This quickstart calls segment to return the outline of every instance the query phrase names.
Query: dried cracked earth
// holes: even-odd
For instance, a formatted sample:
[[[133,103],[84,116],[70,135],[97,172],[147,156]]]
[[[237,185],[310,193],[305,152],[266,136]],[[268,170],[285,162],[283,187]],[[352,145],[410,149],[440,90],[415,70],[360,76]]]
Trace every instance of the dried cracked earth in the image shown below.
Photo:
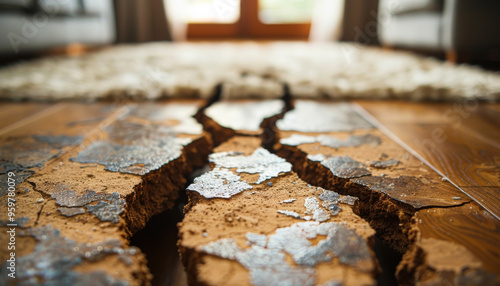
[[[190,285],[376,285],[378,276],[387,270],[381,261],[385,254],[375,249],[377,239],[402,256],[394,274],[400,285],[498,285],[500,281],[500,222],[359,115],[351,104],[301,100],[290,101],[288,96],[275,100],[212,100],[210,104],[201,100],[173,100],[155,103],[116,104],[94,103],[82,108],[78,103],[62,103],[49,114],[20,128],[11,130],[0,137],[0,174],[2,181],[14,178],[15,194],[2,186],[0,201],[6,208],[15,198],[16,212],[12,220],[5,211],[0,214],[1,260],[0,285],[150,285],[152,277],[145,254],[138,248],[130,245],[130,237],[145,226],[152,216],[176,207],[178,197],[186,191],[190,202],[184,207],[185,218],[179,224],[178,250]],[[16,279],[8,278],[11,253],[5,246],[10,239],[9,229],[15,229],[16,245],[15,257]],[[206,172],[189,181],[191,173],[208,164]]]

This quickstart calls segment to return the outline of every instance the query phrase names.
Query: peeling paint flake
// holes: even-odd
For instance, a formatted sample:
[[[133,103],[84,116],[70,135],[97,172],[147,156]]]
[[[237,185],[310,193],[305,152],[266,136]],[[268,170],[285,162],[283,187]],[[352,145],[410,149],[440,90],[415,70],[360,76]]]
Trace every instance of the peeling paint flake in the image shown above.
[[[316,221],[321,222],[328,221],[326,220],[330,219],[330,214],[322,208],[320,207],[318,199],[316,197],[312,196],[313,197],[307,197],[305,200],[304,206],[306,209],[306,214],[311,214],[313,219]]]
[[[327,159],[327,157],[325,155],[321,154],[316,154],[312,155],[307,155],[307,158],[312,161],[317,162],[321,162]]]
[[[339,194],[333,191],[327,190],[321,188],[317,188],[322,190],[322,192],[319,196],[319,198],[323,201],[322,205],[325,209],[329,210],[331,215],[338,215],[338,214],[342,209],[342,208],[338,206],[339,198],[340,198]]]
[[[186,143],[185,140],[180,140],[174,137],[166,137],[160,141],[152,142],[147,142],[143,145],[120,145],[105,141],[95,141],[83,151],[79,153],[77,157],[71,159],[80,163],[97,163],[105,166],[105,169],[109,171],[127,173],[139,175],[143,175],[153,170],[159,169],[162,166],[180,157],[183,147]]]
[[[308,220],[310,220],[310,217],[303,217],[298,213],[293,211],[287,210],[278,210],[277,212],[284,215],[299,219]]]
[[[286,199],[288,200],[284,200],[279,203],[281,204],[288,203],[286,204],[290,203],[294,203],[292,202],[296,201],[296,199]]]
[[[340,203],[347,204],[353,206],[358,199],[359,198],[352,196],[346,195],[344,196],[343,196],[338,200]]]
[[[370,163],[370,165],[371,167],[383,169],[388,167],[397,166],[401,162],[395,159],[388,159],[390,160],[380,161],[374,161]]]
[[[104,192],[99,194],[92,190],[87,190],[83,195],[79,195],[74,191],[70,189],[63,185],[61,185],[58,187],[64,190],[55,193],[50,196],[56,200],[56,204],[63,207],[81,207],[95,201],[102,200],[105,196]]]
[[[334,203],[337,203],[340,197],[341,196],[337,193],[333,191],[320,188],[318,188],[322,190],[322,192],[319,196],[319,197],[322,201],[326,201]]]
[[[119,194],[115,192],[109,195],[104,198],[105,201],[99,201],[97,205],[88,205],[85,207],[88,212],[93,214],[102,221],[108,221],[114,223],[118,223],[120,218],[120,214],[124,211],[124,208],[126,204],[125,200],[121,198]]]
[[[333,136],[323,135],[319,135],[315,137],[311,136],[302,135],[296,134],[292,134],[290,137],[281,139],[280,142],[282,144],[292,146],[296,146],[309,143],[320,143],[320,145],[336,149],[344,147],[358,147],[362,145],[368,144],[373,145],[378,145],[382,142],[379,137],[370,134],[360,135],[353,135],[349,136],[346,140],[342,140],[338,138]]]
[[[267,243],[267,237],[266,235],[262,235],[251,233],[247,233],[246,236],[248,245],[256,245],[261,247],[265,247]]]
[[[277,177],[281,173],[286,173],[292,171],[292,165],[284,159],[277,156],[262,148],[258,148],[249,156],[239,155],[235,156],[225,153],[226,155],[222,155],[219,153],[211,154],[209,160],[213,163],[220,167],[229,168],[237,168],[236,172],[254,174],[260,174],[259,178],[255,184],[259,184],[271,178]]]
[[[84,274],[74,271],[74,268],[86,261],[92,262],[101,260],[109,255],[117,255],[120,257],[130,257],[138,253],[136,248],[131,248],[123,249],[120,241],[116,240],[111,240],[100,243],[93,244],[89,243],[79,243],[66,237],[61,236],[59,230],[55,229],[50,225],[47,225],[35,228],[30,228],[24,231],[18,233],[22,236],[32,236],[38,241],[32,253],[16,259],[17,273],[16,279],[20,285],[91,285],[129,285],[126,281],[119,280],[101,271],[96,271]],[[0,270],[1,277],[7,277],[7,267],[6,262]]]
[[[304,144],[316,143],[317,142],[316,137],[298,134],[293,134],[289,137],[280,139],[280,143],[284,145],[293,146],[298,146]]]
[[[241,192],[245,190],[252,189],[252,187],[244,181],[240,181],[240,176],[234,174],[229,170],[215,167],[212,171],[206,173],[195,179],[193,183],[187,187],[187,190],[198,192],[198,193],[206,198],[228,198]]]
[[[93,142],[76,157],[70,160],[82,163],[97,163],[105,166],[105,169],[109,171],[143,175],[151,171],[156,170],[181,156],[183,147],[193,141],[189,138],[180,138],[176,136],[176,131],[169,126],[159,125],[147,125],[120,120],[105,128],[105,130],[109,135],[108,139]]]
[[[234,260],[236,259],[236,254],[241,250],[236,243],[237,242],[233,239],[220,239],[222,240],[215,241],[203,246],[201,246],[201,250],[205,252],[210,254],[219,256],[219,257],[227,259]]]
[[[12,137],[4,141],[0,149],[0,181],[7,181],[7,172],[12,172],[16,174],[15,181],[16,186],[34,173],[33,168],[39,168],[43,167],[44,163],[60,154],[64,146],[75,145],[80,143],[83,137],[77,136],[69,136],[61,135],[57,136],[47,135],[34,135],[32,136]],[[0,187],[0,196],[4,195],[8,192],[5,184]]]
[[[344,264],[352,266],[369,273],[372,267],[365,268],[367,260],[371,266],[371,256],[367,243],[355,231],[342,224],[335,223],[303,222],[287,227],[277,229],[275,234],[269,235],[266,240],[263,235],[247,234],[247,244],[252,245],[249,249],[239,248],[234,239],[223,239],[213,242],[201,247],[201,250],[209,254],[236,261],[249,270],[251,281],[254,285],[314,285],[316,273],[314,266],[321,262],[328,262],[335,256]],[[287,263],[285,254],[291,255],[297,266],[292,266]],[[327,236],[316,244],[312,246],[311,239],[315,239],[319,235]],[[258,236],[257,240],[254,236]]]
[[[354,160],[348,156],[335,156],[324,160],[320,163],[331,171],[333,175],[343,178],[354,178],[371,175],[371,172],[366,169],[366,165],[360,162]]]
[[[281,100],[260,100],[262,101],[248,102],[231,102],[223,101],[215,103],[205,110],[205,114],[216,122],[221,126],[235,130],[255,131],[259,131],[261,125],[264,119],[268,118],[281,113],[284,107],[284,102]]]
[[[279,130],[284,131],[315,132],[329,132],[352,131],[360,129],[373,129],[372,125],[355,112],[351,104],[347,103],[329,103],[304,100],[297,100],[295,103],[295,108],[285,114],[284,118],[277,121],[277,126]]]
[[[67,217],[71,217],[77,215],[85,213],[85,209],[80,207],[76,208],[61,207],[57,209],[61,214]]]
[[[322,135],[317,136],[317,140],[321,145],[337,149],[343,147],[358,147],[364,145],[378,145],[382,142],[379,137],[369,134],[363,135],[353,135],[349,136],[346,140],[341,140],[337,138],[332,136]]]

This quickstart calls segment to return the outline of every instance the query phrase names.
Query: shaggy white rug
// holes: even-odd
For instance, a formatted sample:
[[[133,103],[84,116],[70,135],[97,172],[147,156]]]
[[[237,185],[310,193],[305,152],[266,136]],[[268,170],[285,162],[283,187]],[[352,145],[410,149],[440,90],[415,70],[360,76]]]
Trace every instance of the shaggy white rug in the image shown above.
[[[282,96],[282,82],[289,83],[293,97],[310,98],[397,98],[411,100],[462,100],[468,98],[496,101],[500,99],[500,75],[465,65],[458,66],[433,59],[416,56],[409,53],[393,52],[351,44],[314,44],[294,42],[258,43],[247,42],[243,43],[156,43],[113,47],[102,51],[77,57],[52,57],[8,67],[0,70],[0,98],[16,99],[25,98],[40,100],[115,98],[153,99],[171,97],[208,97],[217,83],[224,82],[224,97],[251,97],[276,98]]]

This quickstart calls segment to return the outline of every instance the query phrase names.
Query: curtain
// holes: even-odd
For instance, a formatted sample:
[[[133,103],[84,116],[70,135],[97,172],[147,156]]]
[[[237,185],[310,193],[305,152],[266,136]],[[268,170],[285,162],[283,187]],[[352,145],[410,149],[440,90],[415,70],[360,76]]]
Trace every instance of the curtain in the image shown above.
[[[117,43],[131,43],[138,42],[161,41],[168,41],[172,39],[166,15],[166,12],[163,0],[114,0],[116,22],[117,38]]]
[[[309,40],[314,42],[335,41],[340,39],[342,31],[342,24],[344,8],[344,0],[316,0],[315,2],[309,37]]]
[[[188,9],[187,5],[186,0],[164,0],[165,9],[165,13],[167,16],[169,27],[171,32],[172,40],[177,41],[182,41],[186,40],[187,34],[187,13],[186,15]]]
[[[345,0],[344,11],[344,18],[342,26],[342,32],[341,41],[352,41],[370,45],[374,45],[378,44],[377,30],[377,26],[378,0]]]

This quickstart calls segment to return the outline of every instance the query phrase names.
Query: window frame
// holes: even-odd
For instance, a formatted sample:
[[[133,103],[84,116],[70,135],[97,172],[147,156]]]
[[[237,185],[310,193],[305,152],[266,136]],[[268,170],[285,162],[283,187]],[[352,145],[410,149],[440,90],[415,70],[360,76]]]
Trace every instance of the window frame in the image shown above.
[[[240,0],[240,17],[235,23],[188,23],[187,32],[187,36],[188,40],[208,39],[219,38],[240,38],[279,39],[284,39],[307,40],[311,24],[309,23],[272,24],[267,24],[260,21],[259,16],[259,0]]]

